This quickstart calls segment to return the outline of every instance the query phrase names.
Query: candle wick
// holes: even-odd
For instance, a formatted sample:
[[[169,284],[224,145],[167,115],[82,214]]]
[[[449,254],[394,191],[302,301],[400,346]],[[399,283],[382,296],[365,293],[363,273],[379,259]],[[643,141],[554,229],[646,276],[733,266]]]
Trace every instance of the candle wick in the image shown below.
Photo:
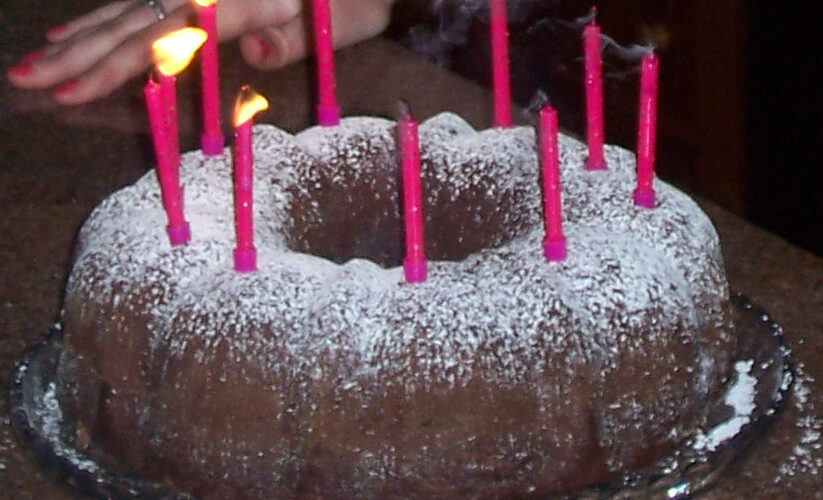
[[[533,95],[524,109],[523,108],[524,115],[528,116],[532,113],[536,113],[545,106],[551,104],[551,100],[549,96],[548,92],[541,88],[540,87]]]
[[[399,115],[401,119],[408,119],[411,115],[410,104],[406,99],[402,98],[398,102]]]

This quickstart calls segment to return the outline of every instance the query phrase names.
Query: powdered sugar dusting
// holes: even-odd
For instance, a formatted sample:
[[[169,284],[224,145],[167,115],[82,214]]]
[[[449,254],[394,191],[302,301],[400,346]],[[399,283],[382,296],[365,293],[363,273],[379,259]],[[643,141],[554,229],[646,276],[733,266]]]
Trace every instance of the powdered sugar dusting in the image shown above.
[[[817,414],[814,403],[811,398],[810,387],[815,381],[806,371],[803,362],[798,362],[795,372],[794,393],[794,405],[799,414],[795,424],[798,431],[798,437],[789,456],[780,464],[775,483],[784,483],[794,476],[805,475],[820,476],[823,472],[823,417]]]
[[[733,416],[710,430],[707,434],[701,433],[695,439],[693,447],[697,450],[714,451],[724,442],[738,434],[743,427],[750,422],[752,413],[755,408],[755,392],[757,381],[750,373],[753,365],[753,360],[737,361],[734,368],[737,373],[737,379],[735,384],[729,388],[724,401],[733,411]]]
[[[63,422],[63,416],[57,396],[56,381],[51,381],[44,392],[42,399],[38,400],[39,407],[32,409],[37,414],[32,416],[40,421],[41,436],[49,441],[51,448],[57,457],[69,461],[77,469],[92,473],[100,471],[100,467],[93,461],[80,455],[74,448],[64,445],[64,438],[60,435]]]
[[[146,318],[153,355],[176,359],[193,355],[201,364],[227,354],[223,370],[232,370],[232,362],[259,367],[265,383],[275,385],[287,377],[311,395],[314,381],[333,375],[339,389],[368,401],[376,387],[400,386],[408,393],[434,386],[462,386],[473,380],[491,380],[503,386],[543,379],[546,367],[570,367],[556,383],[560,388],[576,377],[589,377],[603,403],[595,409],[604,446],[615,449],[614,465],[621,465],[621,433],[634,432],[639,420],[668,422],[678,411],[682,390],[703,397],[719,383],[729,353],[721,346],[730,343],[725,305],[728,293],[715,229],[693,201],[664,182],[656,181],[658,206],[651,211],[633,206],[634,158],[626,149],[606,147],[609,170],[591,173],[583,168],[586,146],[567,136],[560,137],[564,216],[569,258],[551,265],[543,260],[539,171],[532,128],[519,127],[476,132],[458,116],[444,113],[420,125],[424,178],[437,179],[447,190],[426,195],[458,200],[464,191],[479,192],[491,199],[513,199],[509,208],[499,206],[500,240],[458,261],[430,261],[429,280],[419,285],[405,284],[399,267],[385,268],[365,259],[353,259],[341,264],[288,249],[290,208],[295,196],[315,188],[324,179],[353,179],[368,184],[375,181],[361,162],[395,161],[394,122],[375,118],[347,118],[337,128],[313,128],[294,137],[267,124],[255,127],[255,234],[260,270],[249,275],[233,272],[231,258],[234,241],[230,154],[206,159],[199,151],[184,154],[181,175],[193,238],[188,246],[171,249],[165,235],[165,219],[154,172],[108,198],[91,214],[80,235],[76,262],[68,285],[68,296],[83,297],[87,310],[121,304]],[[650,368],[644,373],[627,373],[620,359],[642,359]],[[549,390],[535,385],[535,406],[551,408]],[[693,376],[684,386],[665,390],[686,368]],[[628,379],[630,386],[611,389],[613,378]],[[373,190],[396,204],[396,194]],[[587,367],[587,374],[573,373],[573,367]],[[471,215],[480,224],[489,213]],[[352,232],[360,221],[351,220]]]

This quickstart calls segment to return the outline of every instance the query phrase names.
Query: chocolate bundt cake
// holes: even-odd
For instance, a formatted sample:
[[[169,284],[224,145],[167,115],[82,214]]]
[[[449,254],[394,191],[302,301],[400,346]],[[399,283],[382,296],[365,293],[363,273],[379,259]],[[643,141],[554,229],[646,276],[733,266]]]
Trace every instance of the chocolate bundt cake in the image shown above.
[[[634,207],[634,154],[616,147],[606,147],[608,170],[585,170],[586,147],[570,137],[560,136],[562,190],[568,258],[551,264],[543,258],[540,177],[533,129],[524,127],[476,131],[454,114],[441,114],[420,125],[428,280],[419,284],[406,284],[402,273],[403,241],[394,122],[377,118],[347,118],[337,127],[313,128],[294,136],[268,125],[255,126],[255,225],[259,270],[248,274],[232,270],[234,236],[230,154],[209,158],[196,151],[183,156],[181,176],[193,239],[184,247],[169,246],[157,180],[153,172],[105,200],[90,216],[79,235],[76,259],[67,287],[63,316],[65,349],[59,365],[59,401],[78,429],[141,475],[162,480],[202,498],[478,498],[550,495],[603,481],[660,457],[695,434],[705,419],[706,403],[722,389],[733,349],[726,281],[716,233],[707,217],[689,197],[658,180],[655,209]]]

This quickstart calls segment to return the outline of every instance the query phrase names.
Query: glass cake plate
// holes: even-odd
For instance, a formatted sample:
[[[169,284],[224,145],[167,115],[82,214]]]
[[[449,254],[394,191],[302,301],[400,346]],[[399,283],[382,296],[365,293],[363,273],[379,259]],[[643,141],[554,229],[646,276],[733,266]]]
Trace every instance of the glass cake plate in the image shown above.
[[[738,344],[734,359],[735,369],[725,394],[710,406],[709,426],[670,455],[644,468],[624,475],[612,483],[580,491],[563,498],[604,499],[662,498],[671,499],[690,498],[708,489],[715,483],[726,467],[754,439],[760,435],[788,397],[794,378],[791,352],[781,327],[766,313],[739,293],[731,296]],[[193,499],[191,495],[173,490],[167,485],[140,478],[132,474],[112,457],[93,445],[80,451],[74,445],[74,426],[64,418],[56,396],[56,370],[62,347],[62,332],[56,327],[44,340],[32,346],[16,364],[10,390],[10,417],[19,438],[43,466],[84,493],[106,498],[140,498]]]

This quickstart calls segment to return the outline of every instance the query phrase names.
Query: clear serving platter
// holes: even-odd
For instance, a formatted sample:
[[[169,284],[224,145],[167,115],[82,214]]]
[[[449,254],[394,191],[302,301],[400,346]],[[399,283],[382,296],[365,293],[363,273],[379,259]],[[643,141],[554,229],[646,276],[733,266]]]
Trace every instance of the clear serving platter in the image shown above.
[[[725,469],[765,428],[788,398],[794,379],[791,351],[781,327],[765,312],[740,293],[732,296],[734,321],[738,343],[734,358],[735,370],[726,392],[711,406],[709,423],[698,435],[664,458],[642,469],[626,474],[609,484],[594,487],[568,495],[563,498],[598,499],[676,499],[691,498],[711,488]],[[30,347],[15,366],[10,391],[10,417],[18,437],[42,465],[83,493],[108,498],[193,499],[191,495],[173,490],[169,486],[135,476],[119,465],[116,458],[93,446],[80,451],[74,446],[74,426],[64,418],[55,394],[57,366],[62,348],[62,332],[56,327],[44,340]]]

